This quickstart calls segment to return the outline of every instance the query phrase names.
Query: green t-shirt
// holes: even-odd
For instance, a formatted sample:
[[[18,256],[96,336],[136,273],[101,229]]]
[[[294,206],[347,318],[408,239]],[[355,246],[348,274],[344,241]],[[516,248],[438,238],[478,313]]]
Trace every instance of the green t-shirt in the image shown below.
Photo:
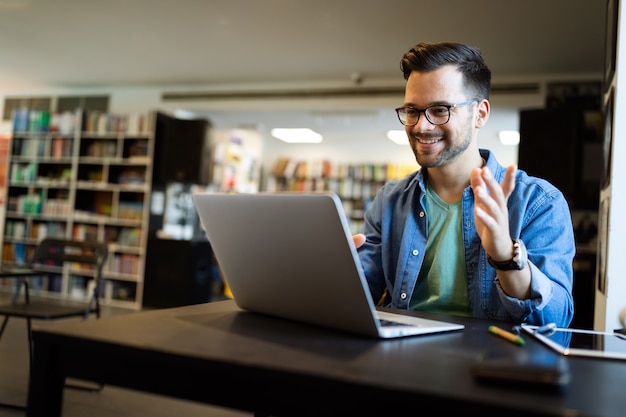
[[[410,305],[411,309],[416,310],[466,316],[470,315],[467,287],[467,275],[465,265],[464,250],[462,230],[462,200],[449,204],[445,202],[427,185],[427,195],[425,207],[428,214],[428,236],[424,259],[412,297]]]

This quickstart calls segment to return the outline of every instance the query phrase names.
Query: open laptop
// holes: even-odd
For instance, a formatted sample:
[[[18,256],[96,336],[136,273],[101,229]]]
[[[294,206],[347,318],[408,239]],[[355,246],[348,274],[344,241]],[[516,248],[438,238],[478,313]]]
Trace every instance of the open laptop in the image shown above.
[[[462,329],[463,325],[379,311],[375,308],[340,199],[336,194],[324,192],[263,192],[255,194],[199,193],[191,196],[224,277],[238,306],[245,310],[378,338],[386,338],[437,333]]]

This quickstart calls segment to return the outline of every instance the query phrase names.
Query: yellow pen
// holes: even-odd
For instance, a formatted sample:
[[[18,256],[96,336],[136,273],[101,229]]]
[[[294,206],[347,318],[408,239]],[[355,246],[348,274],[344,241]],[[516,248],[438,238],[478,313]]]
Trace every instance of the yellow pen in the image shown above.
[[[517,335],[497,327],[492,325],[490,325],[488,329],[490,333],[496,335],[505,339],[513,343],[520,345],[524,345],[525,343],[524,339]]]

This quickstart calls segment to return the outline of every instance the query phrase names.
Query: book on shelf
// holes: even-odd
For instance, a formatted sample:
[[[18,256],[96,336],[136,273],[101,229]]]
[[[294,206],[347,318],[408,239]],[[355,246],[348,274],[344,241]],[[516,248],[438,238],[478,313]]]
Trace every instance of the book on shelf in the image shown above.
[[[296,166],[295,171],[293,176],[296,178],[300,179],[304,179],[311,178],[310,168],[310,164],[306,162],[302,161],[296,164]]]
[[[299,163],[293,160],[288,160],[288,161],[284,168],[282,176],[286,178],[294,178],[296,175],[296,171]]]
[[[23,107],[19,108],[13,109],[12,119],[14,132],[25,132],[28,130],[30,109]]]
[[[68,156],[64,153],[64,140],[61,138],[53,138],[52,141],[52,148],[51,157],[58,159],[64,156]]]
[[[37,222],[39,223],[33,223],[31,231],[31,238],[35,238],[37,242],[39,242],[48,236],[48,227],[47,223]]]
[[[140,114],[135,113],[128,116],[126,130],[128,134],[139,134],[145,130],[145,120],[144,116]]]
[[[97,225],[87,224],[75,224],[73,230],[73,238],[77,240],[86,241],[94,241],[98,239],[97,230]]]
[[[129,254],[123,254],[117,253],[112,256],[111,271],[114,272],[123,274],[134,275],[139,272],[139,258],[137,255]]]

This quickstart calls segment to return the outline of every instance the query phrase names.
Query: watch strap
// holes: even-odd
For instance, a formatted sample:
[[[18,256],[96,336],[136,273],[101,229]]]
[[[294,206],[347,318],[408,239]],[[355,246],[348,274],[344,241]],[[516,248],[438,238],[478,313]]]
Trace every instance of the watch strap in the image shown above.
[[[521,270],[525,268],[528,259],[527,252],[525,245],[521,239],[513,239],[513,255],[512,259],[504,261],[495,261],[488,255],[488,261],[491,266],[497,270],[507,271],[512,270]]]

